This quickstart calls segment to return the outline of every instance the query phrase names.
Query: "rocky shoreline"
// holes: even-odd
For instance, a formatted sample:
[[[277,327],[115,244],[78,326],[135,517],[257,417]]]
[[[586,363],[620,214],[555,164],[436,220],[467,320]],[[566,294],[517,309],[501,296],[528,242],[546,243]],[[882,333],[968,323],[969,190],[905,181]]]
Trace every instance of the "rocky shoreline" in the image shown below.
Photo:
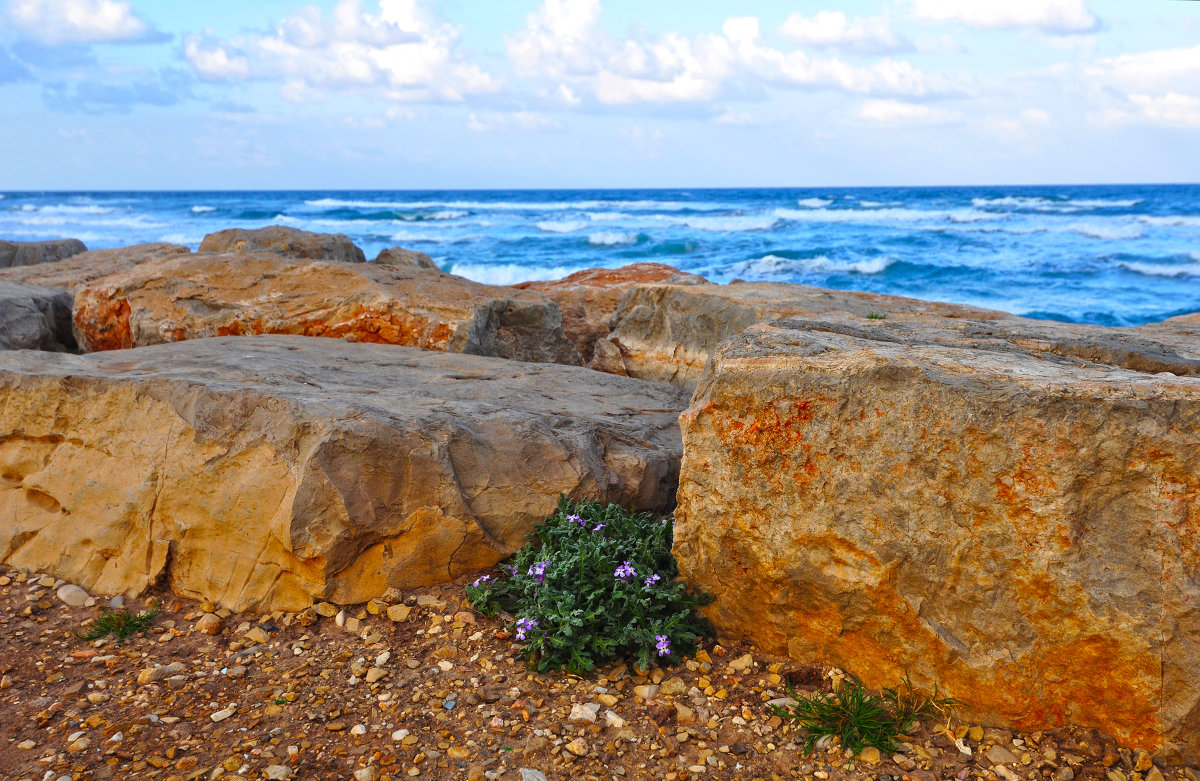
[[[24,573],[45,572],[99,594],[135,597],[159,587],[223,610],[303,615],[315,604],[362,605],[391,591],[434,588],[504,559],[561,493],[665,511],[678,500],[675,555],[689,581],[718,597],[709,612],[726,642],[752,643],[784,669],[835,664],[877,689],[910,674],[916,684],[960,699],[960,716],[988,728],[1025,730],[1022,746],[1039,747],[1048,730],[1099,730],[1132,751],[1077,771],[1105,781],[1147,781],[1200,763],[1200,545],[1200,339],[1191,315],[1137,328],[1108,328],[1030,320],[977,308],[785,284],[716,284],[656,263],[589,271],[555,282],[496,288],[442,273],[427,257],[395,248],[369,263],[347,238],[277,228],[212,234],[197,253],[167,244],[88,252],[20,247],[22,264],[0,270],[0,560]],[[794,753],[790,763],[732,774],[701,759],[700,770],[626,767],[627,777],[867,777],[883,769],[821,769]],[[980,762],[963,752],[960,767],[891,768],[896,777],[1057,778],[1068,762]],[[1137,750],[1154,756],[1160,768],[1138,767]],[[460,778],[450,766],[417,770]]]

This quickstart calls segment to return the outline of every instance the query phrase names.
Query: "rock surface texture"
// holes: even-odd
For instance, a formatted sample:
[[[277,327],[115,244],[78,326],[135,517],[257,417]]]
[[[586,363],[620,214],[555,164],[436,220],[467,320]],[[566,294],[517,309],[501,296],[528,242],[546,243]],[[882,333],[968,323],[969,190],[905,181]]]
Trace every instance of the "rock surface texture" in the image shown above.
[[[200,244],[198,251],[204,253],[230,253],[237,254],[263,252],[272,252],[286,257],[347,262],[365,262],[365,254],[344,234],[318,234],[284,226],[275,225],[253,230],[239,229],[230,229],[207,235]]]
[[[727,285],[678,285],[656,284],[638,285],[629,290],[612,316],[612,332],[598,341],[591,367],[616,374],[678,384],[693,389],[709,357],[722,341],[758,323],[786,317],[803,316],[866,319],[873,315],[880,318],[942,318],[1007,319],[1013,316],[978,308],[861,292],[837,291],[784,283],[742,283]]]
[[[0,353],[0,561],[20,567],[41,568],[97,594],[135,594],[164,576],[176,593],[237,608],[297,610],[318,599],[358,604],[394,588],[441,582],[497,562],[521,546],[532,524],[552,513],[560,493],[664,511],[673,505],[681,447],[676,417],[687,401],[677,389],[566,367],[300,337],[268,336],[204,340],[82,356],[14,351]]]
[[[424,253],[408,250],[401,247],[392,247],[381,251],[373,262],[395,266],[429,270],[434,271],[441,271],[437,265],[430,256]]]
[[[387,264],[308,261],[266,253],[226,255],[200,254],[141,265],[127,273],[103,279],[76,294],[74,318],[81,346],[90,351],[127,348],[203,337],[273,333],[342,338],[354,341],[393,344],[530,361],[579,364],[579,357],[564,335],[558,306],[540,294],[478,284],[450,274]]]
[[[513,287],[542,292],[557,303],[562,313],[564,328],[585,362],[591,361],[598,342],[608,336],[612,329],[612,319],[626,293],[640,284],[709,285],[708,281],[700,276],[684,272],[663,264],[644,262],[613,269],[597,268],[577,272],[559,280],[521,283]]]
[[[1200,762],[1200,478],[1200,379],[1136,371],[1151,356],[1150,371],[1196,372],[1192,358],[1173,347],[1118,333],[1115,344],[1070,326],[1056,342],[1053,324],[1003,321],[926,324],[889,321],[850,328],[843,323],[796,320],[757,326],[718,349],[681,421],[685,446],[675,533],[675,553],[688,580],[717,596],[706,612],[723,630],[754,639],[763,649],[838,664],[873,687],[896,685],[907,672],[919,687],[962,699],[958,711],[988,722],[1032,730],[1072,723],[1094,727],[1173,762]]]
[[[35,242],[14,242],[0,240],[0,268],[7,268],[17,266],[27,266],[55,262],[87,251],[87,247],[78,239],[64,239],[60,240]]]
[[[163,243],[153,243],[116,249],[87,251],[56,262],[37,265],[0,269],[0,282],[10,282],[65,290],[72,292],[96,280],[110,275],[127,271],[142,263],[190,254],[190,250],[186,246]]]
[[[0,350],[26,349],[56,351],[73,349],[75,345],[71,325],[72,296],[64,291],[0,281]]]

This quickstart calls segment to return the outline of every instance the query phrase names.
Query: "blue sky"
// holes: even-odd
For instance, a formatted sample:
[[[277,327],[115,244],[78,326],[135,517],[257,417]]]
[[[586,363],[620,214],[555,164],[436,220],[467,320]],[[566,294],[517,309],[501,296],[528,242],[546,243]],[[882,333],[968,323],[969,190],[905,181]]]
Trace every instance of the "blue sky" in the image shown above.
[[[0,189],[290,189],[781,186],[1169,182],[1200,182],[1200,2],[1175,0],[851,0],[847,2],[654,0],[322,0],[205,0],[0,0]]]

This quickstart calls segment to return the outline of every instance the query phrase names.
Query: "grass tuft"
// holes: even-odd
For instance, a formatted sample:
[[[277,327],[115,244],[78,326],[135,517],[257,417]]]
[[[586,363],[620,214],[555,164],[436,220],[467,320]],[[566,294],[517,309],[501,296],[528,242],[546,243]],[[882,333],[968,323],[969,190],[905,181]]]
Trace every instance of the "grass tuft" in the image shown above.
[[[135,634],[144,635],[151,627],[159,608],[155,607],[149,610],[133,615],[126,609],[119,611],[104,609],[94,621],[75,632],[77,638],[84,640],[96,640],[115,633],[119,643]]]

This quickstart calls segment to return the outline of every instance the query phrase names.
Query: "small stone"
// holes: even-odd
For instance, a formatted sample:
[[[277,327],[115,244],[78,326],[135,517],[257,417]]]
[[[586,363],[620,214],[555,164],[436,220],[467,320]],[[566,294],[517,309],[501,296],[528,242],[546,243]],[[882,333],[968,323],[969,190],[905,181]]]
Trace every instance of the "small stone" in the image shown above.
[[[205,613],[198,619],[194,625],[195,631],[202,634],[211,635],[218,635],[224,630],[225,624],[223,620],[214,613]]]
[[[571,723],[578,724],[591,724],[596,722],[600,706],[599,704],[580,704],[578,703],[573,705],[568,719]]]
[[[31,750],[35,748],[37,744],[32,740],[27,739],[17,744],[17,748],[24,750]]]
[[[215,724],[233,716],[236,712],[234,708],[224,708],[211,714],[210,718]]]
[[[463,760],[467,759],[471,756],[471,752],[466,748],[459,746],[453,746],[447,750],[447,755],[452,759],[459,760]]]
[[[453,618],[455,623],[461,623],[465,625],[472,625],[476,623],[475,614],[469,611],[459,611],[455,613]]]
[[[880,764],[881,756],[879,749],[873,746],[868,746],[862,750],[858,756],[857,761],[872,765]]]
[[[1153,762],[1151,756],[1146,752],[1138,749],[1133,770],[1137,772],[1144,772],[1153,767]]]
[[[78,753],[87,749],[90,745],[90,739],[86,737],[81,737],[73,741],[68,745],[67,750],[70,753]]]
[[[259,645],[264,644],[268,641],[268,637],[266,633],[261,627],[255,626],[245,633],[244,637],[254,645]]]
[[[345,620],[344,629],[348,632],[354,634],[358,634],[362,628],[361,620],[356,617],[349,617]]]
[[[442,600],[430,595],[421,595],[417,597],[416,601],[419,606],[430,608],[440,611],[445,609],[446,603]]]
[[[272,781],[289,781],[293,776],[293,770],[287,766],[281,765],[270,765],[265,769],[266,778]]]
[[[967,736],[973,741],[978,742],[982,741],[984,737],[984,732],[982,727],[978,725],[970,727],[967,732]]]
[[[336,616],[339,611],[337,607],[327,602],[317,603],[312,609],[320,616],[328,618]]]
[[[376,767],[368,767],[359,769],[354,772],[353,777],[356,781],[377,781],[378,777],[378,771]]]
[[[1001,745],[995,745],[989,749],[986,753],[987,758],[994,764],[1015,764],[1019,762],[1018,758],[1010,751]]]
[[[358,724],[351,728],[350,733],[353,736],[362,736],[367,734],[367,727],[363,724]]]
[[[366,607],[368,613],[372,615],[378,615],[386,611],[389,606],[388,603],[380,599],[376,598],[369,601]]]
[[[659,687],[655,685],[645,684],[644,685],[634,686],[634,694],[644,700],[652,700],[658,693]]]
[[[690,708],[682,704],[676,703],[675,707],[676,715],[676,722],[681,726],[691,725],[696,723],[696,716],[694,711]]]
[[[347,612],[343,609],[338,612],[335,617],[335,622],[336,626],[340,627],[344,627],[346,623],[347,617]]]
[[[385,670],[378,667],[372,667],[367,672],[365,678],[366,682],[369,684],[375,683],[382,679],[388,675],[388,671]]]
[[[618,703],[619,699],[613,695],[605,693],[598,696],[598,698],[602,704],[608,707],[613,707]]]
[[[606,725],[610,728],[620,730],[625,726],[626,721],[611,710],[605,712],[605,719]]]
[[[1070,767],[1066,765],[1062,765],[1054,775],[1055,781],[1074,781],[1075,775],[1074,770]]]
[[[587,756],[588,750],[588,745],[580,738],[575,738],[566,745],[566,749],[572,754],[579,757]]]
[[[521,775],[521,781],[547,781],[546,775],[542,772],[537,770],[525,768],[520,768],[519,771]]]
[[[76,585],[69,584],[61,587],[57,590],[56,595],[59,600],[72,607],[84,607],[91,596],[85,590]]]
[[[447,660],[441,660],[437,665],[441,671],[446,672],[451,672],[454,668],[454,664]]]
[[[410,732],[406,729],[401,729],[393,732],[391,737],[393,741],[398,742],[409,736]]]
[[[727,666],[727,671],[734,673],[743,673],[749,670],[752,666],[754,661],[752,655],[748,653],[730,662]]]
[[[1145,781],[1164,781],[1164,778],[1161,772],[1158,768],[1152,765],[1145,774]]]
[[[1127,778],[1123,772],[1115,769],[1109,769],[1107,772],[1107,777],[1109,781],[1127,781]]]
[[[375,660],[375,667],[384,667],[391,658],[391,651],[384,651],[377,656]]]
[[[665,695],[676,695],[681,694],[687,690],[687,686],[682,679],[676,676],[663,681],[660,688],[660,694]]]
[[[387,616],[392,622],[399,623],[407,620],[411,611],[410,607],[406,605],[393,605],[387,609]]]

